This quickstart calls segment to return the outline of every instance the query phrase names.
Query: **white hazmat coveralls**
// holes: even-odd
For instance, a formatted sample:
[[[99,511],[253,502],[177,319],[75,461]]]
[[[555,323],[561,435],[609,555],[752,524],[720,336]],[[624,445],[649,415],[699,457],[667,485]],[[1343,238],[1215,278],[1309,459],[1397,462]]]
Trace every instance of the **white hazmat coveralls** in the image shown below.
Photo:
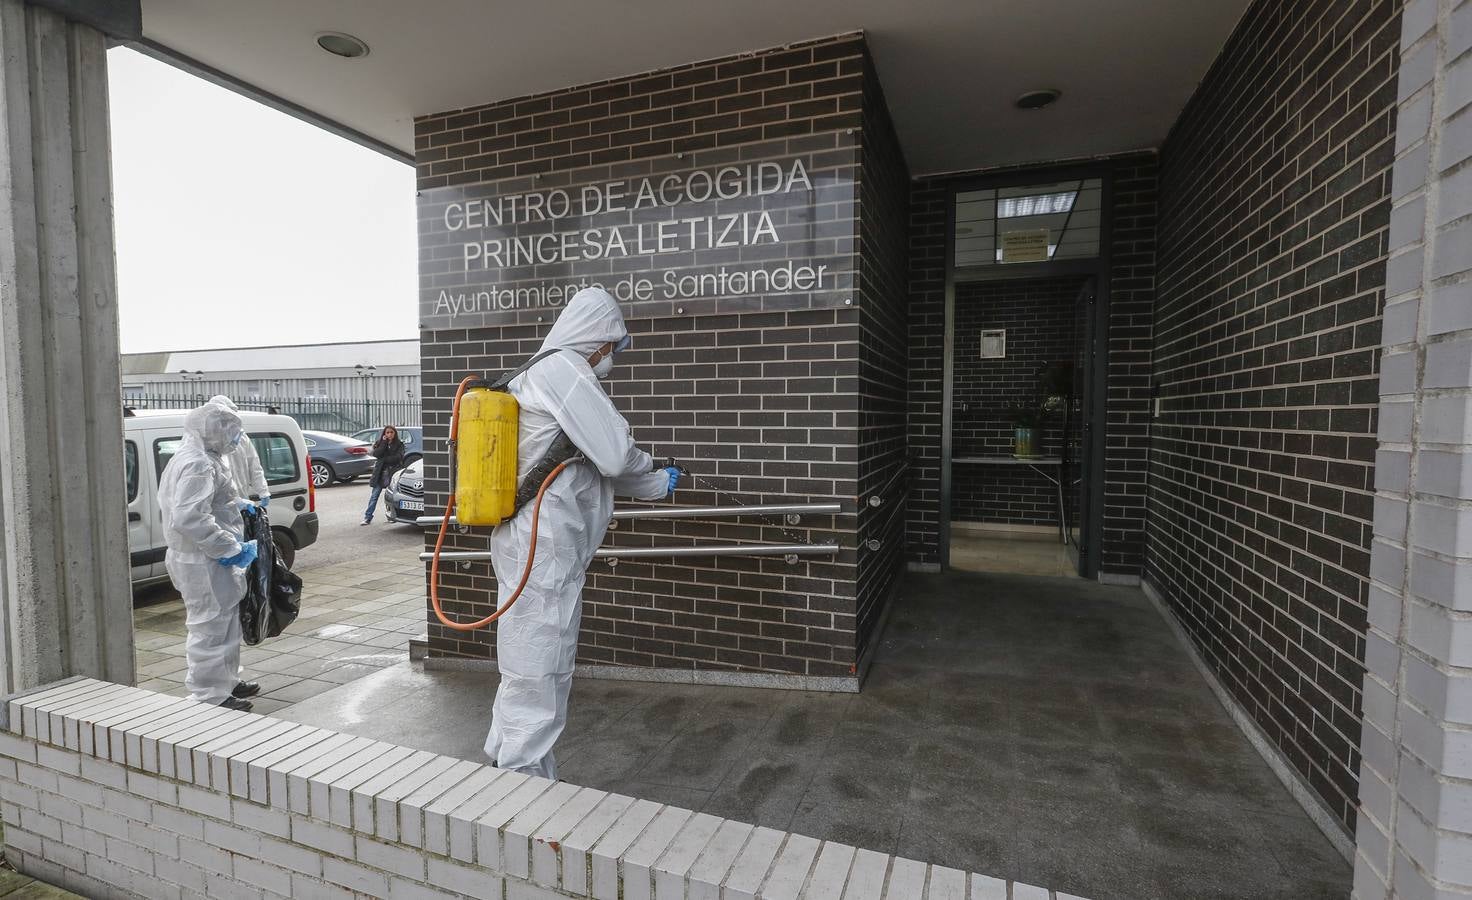
[[[220,565],[219,560],[239,554],[243,548],[242,500],[236,490],[224,456],[242,433],[240,416],[221,405],[208,402],[185,416],[183,442],[162,473],[159,488],[159,502],[167,548],[165,562],[170,578],[184,600],[187,618],[186,658],[188,665],[186,684],[193,700],[216,705],[228,698],[238,681],[241,634],[238,606],[245,592],[245,569]]]
[[[270,500],[269,488],[256,450],[253,443],[247,434],[226,456],[237,495],[245,498],[254,497],[260,500]],[[232,412],[238,413],[238,407],[227,395],[217,395],[209,399],[208,403],[224,406]]]
[[[608,292],[594,288],[579,290],[560,315],[537,353],[557,348],[563,351],[545,358],[511,381],[509,391],[519,402],[518,478],[542,460],[560,428],[586,457],[568,465],[547,490],[541,507],[535,561],[520,599],[497,623],[497,652],[500,681],[484,751],[500,768],[557,779],[553,747],[564,727],[579,630],[585,573],[610,521],[614,493],[649,500],[663,499],[670,492],[669,475],[634,444],[628,425],[597,380],[611,368],[610,358],[601,359],[596,374],[586,358],[607,342],[619,343],[628,334],[619,307]],[[489,544],[502,604],[520,581],[530,543],[533,500],[493,532]]]

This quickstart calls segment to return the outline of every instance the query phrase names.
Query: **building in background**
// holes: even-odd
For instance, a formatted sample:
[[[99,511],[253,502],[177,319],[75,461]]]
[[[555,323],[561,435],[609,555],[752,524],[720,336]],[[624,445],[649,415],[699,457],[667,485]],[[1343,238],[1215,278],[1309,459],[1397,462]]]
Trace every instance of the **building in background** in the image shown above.
[[[136,408],[172,408],[192,405],[218,393],[228,395],[244,408],[264,411],[272,407],[299,420],[304,427],[346,433],[388,422],[412,426],[420,424],[420,341],[410,340],[307,344],[123,354],[121,358],[123,404]]]

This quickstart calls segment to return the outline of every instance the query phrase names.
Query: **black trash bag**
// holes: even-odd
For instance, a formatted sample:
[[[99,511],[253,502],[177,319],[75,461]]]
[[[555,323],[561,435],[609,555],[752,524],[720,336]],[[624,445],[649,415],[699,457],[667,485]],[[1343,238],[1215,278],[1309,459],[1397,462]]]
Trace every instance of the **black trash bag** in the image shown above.
[[[266,509],[258,509],[255,513],[243,512],[245,539],[257,541],[258,555],[248,568],[246,592],[240,604],[240,613],[244,643],[255,646],[266,638],[277,636],[297,618],[300,608],[302,582],[299,576],[291,572],[277,554]]]

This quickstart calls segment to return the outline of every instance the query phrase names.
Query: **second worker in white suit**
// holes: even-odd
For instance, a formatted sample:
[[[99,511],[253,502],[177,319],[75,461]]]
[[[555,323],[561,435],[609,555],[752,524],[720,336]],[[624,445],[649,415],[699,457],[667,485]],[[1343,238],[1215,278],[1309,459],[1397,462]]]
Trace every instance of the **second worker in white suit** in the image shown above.
[[[158,500],[167,548],[165,562],[168,574],[183,599],[186,612],[186,684],[194,700],[249,712],[249,697],[259,692],[258,684],[239,681],[241,633],[239,604],[245,592],[245,570],[259,552],[254,541],[243,541],[242,510],[253,506],[236,489],[226,457],[244,438],[240,416],[221,404],[207,403],[186,415],[182,442],[160,477]]]
[[[678,471],[656,467],[650,455],[635,445],[628,425],[598,381],[610,372],[615,354],[629,345],[629,337],[618,303],[604,289],[579,290],[560,315],[538,353],[558,349],[513,379],[507,388],[520,404],[518,474],[524,477],[544,456],[561,430],[582,453],[549,486],[541,506],[535,561],[521,597],[497,623],[497,655],[500,678],[485,752],[500,768],[557,779],[553,747],[565,725],[581,615],[581,595],[587,569],[610,521],[615,493],[649,501],[667,497],[677,485]],[[533,504],[528,503],[511,519],[494,529],[490,543],[502,604],[520,580],[530,543]]]

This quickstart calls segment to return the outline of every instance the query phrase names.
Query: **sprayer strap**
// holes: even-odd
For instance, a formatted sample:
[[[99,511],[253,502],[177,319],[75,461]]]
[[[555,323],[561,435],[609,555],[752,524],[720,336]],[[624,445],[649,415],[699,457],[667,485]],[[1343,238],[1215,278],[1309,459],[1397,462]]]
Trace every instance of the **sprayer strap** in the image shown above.
[[[521,480],[514,501],[514,510],[518,511],[528,502],[536,497],[543,483],[558,466],[579,454],[579,450],[565,432],[559,430],[556,436],[541,460],[533,466]]]
[[[510,381],[530,368],[539,361],[558,352],[564,348],[551,348],[535,356],[515,369],[502,375],[490,386],[490,390],[505,390],[509,385]]]

